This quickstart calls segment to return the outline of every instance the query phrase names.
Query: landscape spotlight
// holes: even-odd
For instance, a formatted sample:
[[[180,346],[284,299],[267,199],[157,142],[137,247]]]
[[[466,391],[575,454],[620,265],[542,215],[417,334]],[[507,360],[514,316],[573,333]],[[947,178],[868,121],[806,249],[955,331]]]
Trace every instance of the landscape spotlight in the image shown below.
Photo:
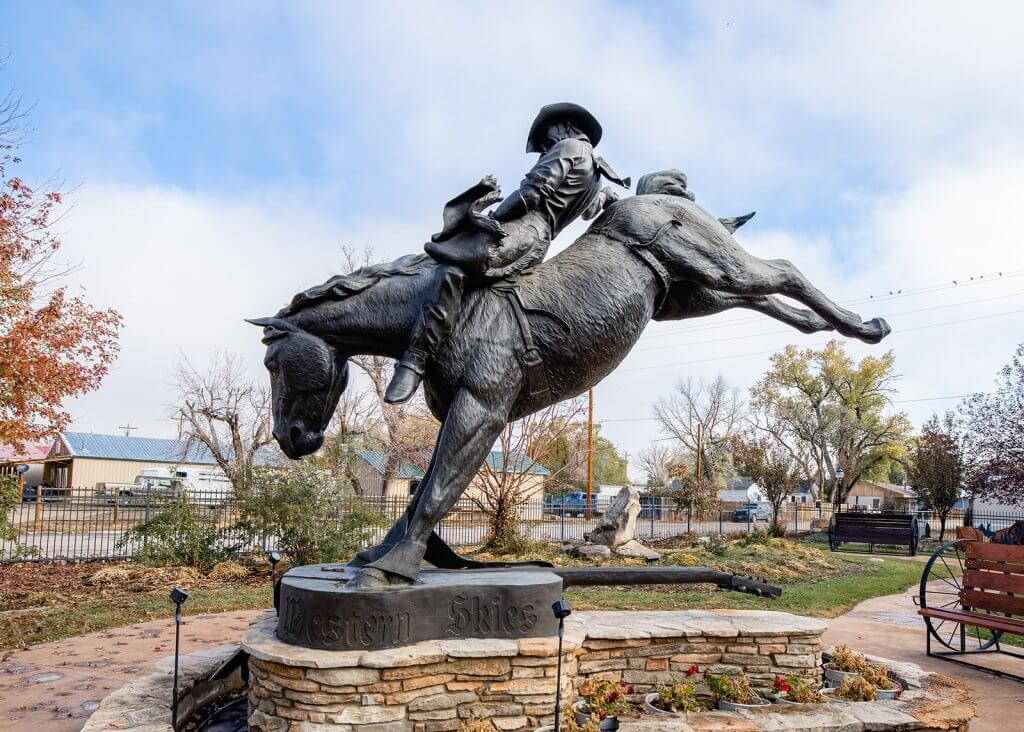
[[[571,607],[569,603],[565,598],[562,598],[552,604],[552,612],[559,622],[558,631],[558,652],[556,678],[556,688],[555,709],[554,732],[560,732],[561,700],[561,679],[562,649],[564,633],[564,624],[565,618],[571,614]]]
[[[266,556],[267,560],[272,564],[272,589],[275,612],[277,613],[278,609],[278,597],[277,574],[277,565],[281,560],[281,554],[276,551],[267,551]]]
[[[177,724],[178,706],[178,683],[180,640],[181,608],[183,603],[187,600],[189,596],[188,592],[176,587],[169,593],[169,598],[175,605],[175,645],[172,708],[172,720],[171,724],[172,728],[176,728]]]

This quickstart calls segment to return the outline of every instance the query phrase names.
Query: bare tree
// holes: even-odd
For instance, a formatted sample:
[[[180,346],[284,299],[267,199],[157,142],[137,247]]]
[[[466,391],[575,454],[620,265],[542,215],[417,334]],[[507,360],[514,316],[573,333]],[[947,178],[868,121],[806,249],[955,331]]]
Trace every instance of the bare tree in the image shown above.
[[[998,372],[995,389],[990,394],[975,394],[960,405],[962,434],[960,438],[965,462],[965,483],[972,497],[1018,504],[1024,503],[1024,343],[1017,348],[1011,361]]]
[[[577,398],[553,405],[506,426],[499,437],[496,446],[502,456],[500,465],[494,466],[488,461],[484,462],[477,485],[471,487],[467,494],[488,519],[489,529],[485,545],[489,549],[500,552],[512,552],[522,543],[523,538],[518,527],[518,520],[523,508],[537,492],[537,475],[528,471],[534,464],[545,465],[545,459],[556,451],[568,432],[575,429],[577,421],[584,408],[584,400]],[[558,480],[557,472],[566,470],[569,464],[567,460],[549,476],[547,480]]]
[[[405,461],[424,468],[431,457],[440,424],[430,414],[420,393],[404,404],[389,404],[384,401],[384,395],[392,373],[392,359],[379,356],[353,356],[350,361],[360,367],[370,382],[369,392],[371,407],[367,428],[368,444],[383,454],[385,467],[383,477],[385,482],[393,476]]]
[[[360,421],[354,428],[363,437],[359,441],[367,448],[382,453],[384,460],[384,483],[391,479],[406,461],[425,469],[433,451],[439,426],[427,408],[421,391],[411,400],[403,404],[389,404],[384,401],[384,395],[393,372],[393,358],[369,355],[352,356],[349,360],[361,369],[369,381],[369,389],[360,397],[349,397],[357,401],[342,402],[338,408],[352,410],[349,417]],[[361,250],[346,244],[341,247],[342,266],[347,271],[353,271],[377,261],[373,247],[366,247]]]
[[[654,406],[655,415],[661,425],[663,432],[679,441],[685,450],[696,455],[698,451],[698,432],[700,432],[700,460],[702,479],[711,481],[717,476],[722,476],[728,471],[729,449],[729,439],[739,427],[744,415],[744,401],[738,389],[730,386],[720,374],[713,381],[707,382],[702,378],[696,379],[689,377],[680,381],[676,384],[674,393],[657,401]]]
[[[215,354],[207,370],[201,372],[185,359],[178,364],[173,381],[177,392],[177,404],[174,409],[174,418],[179,420],[181,436],[186,443],[181,459],[184,463],[190,449],[199,443],[207,448],[238,494],[242,494],[250,485],[258,451],[272,441],[269,388],[247,378],[238,357],[226,350]]]
[[[366,390],[358,390],[349,388],[342,393],[334,415],[327,429],[323,446],[319,453],[308,458],[335,476],[343,476],[356,494],[361,495],[361,487],[356,471],[357,451],[368,448],[368,436],[372,433],[376,411],[376,400],[373,394]]]
[[[653,487],[667,486],[671,480],[670,472],[677,456],[674,449],[665,441],[656,441],[639,451],[636,462],[646,477],[648,486]]]

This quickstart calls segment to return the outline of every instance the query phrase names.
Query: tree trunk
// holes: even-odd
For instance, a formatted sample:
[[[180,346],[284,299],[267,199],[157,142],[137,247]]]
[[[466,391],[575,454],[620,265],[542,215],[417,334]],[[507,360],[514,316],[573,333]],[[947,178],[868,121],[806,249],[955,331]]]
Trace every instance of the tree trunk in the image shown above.
[[[939,513],[940,521],[940,533],[938,539],[940,544],[944,541],[944,537],[945,529],[948,513],[944,512]]]
[[[489,517],[489,534],[484,548],[499,554],[508,554],[515,553],[523,548],[524,540],[518,529],[516,514],[512,502],[501,500],[495,502],[494,508]]]

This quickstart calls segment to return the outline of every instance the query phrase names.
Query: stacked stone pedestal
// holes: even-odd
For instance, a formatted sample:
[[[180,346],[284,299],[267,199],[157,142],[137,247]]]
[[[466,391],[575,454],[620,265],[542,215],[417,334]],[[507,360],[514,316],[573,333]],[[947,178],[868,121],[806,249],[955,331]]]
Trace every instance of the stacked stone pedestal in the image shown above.
[[[371,651],[326,651],[283,644],[274,633],[276,619],[270,613],[253,624],[243,639],[243,646],[250,654],[250,728],[258,732],[403,732],[437,732],[455,730],[468,719],[485,718],[499,730],[527,731],[552,722],[556,687],[557,638],[497,639],[468,639],[423,642],[394,649]],[[753,611],[685,611],[677,612],[607,612],[575,613],[567,624],[563,648],[562,693],[566,704],[572,702],[574,689],[588,676],[631,682],[640,693],[686,678],[688,669],[749,674],[756,687],[767,690],[775,673],[793,673],[816,679],[820,673],[822,621],[781,613]]]
[[[340,652],[308,649],[281,643],[274,634],[275,619],[272,614],[255,622],[243,639],[243,646],[250,654],[250,728],[255,732],[315,732],[341,730],[356,732],[438,732],[457,729],[466,720],[486,717],[498,730],[532,730],[538,725],[552,722],[556,688],[557,638],[431,641],[389,650]],[[563,693],[567,699],[571,696],[578,642],[568,639],[563,645]]]

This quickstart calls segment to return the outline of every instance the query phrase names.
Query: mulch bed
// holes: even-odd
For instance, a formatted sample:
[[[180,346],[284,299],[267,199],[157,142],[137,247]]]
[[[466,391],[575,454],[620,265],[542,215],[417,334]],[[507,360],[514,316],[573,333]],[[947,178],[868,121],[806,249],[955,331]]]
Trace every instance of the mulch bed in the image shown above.
[[[0,612],[70,603],[81,600],[151,593],[176,585],[199,589],[219,587],[227,583],[235,585],[255,585],[266,584],[270,568],[263,565],[246,566],[233,562],[222,563],[206,573],[187,567],[146,567],[128,562],[27,562],[3,565],[0,569]]]

